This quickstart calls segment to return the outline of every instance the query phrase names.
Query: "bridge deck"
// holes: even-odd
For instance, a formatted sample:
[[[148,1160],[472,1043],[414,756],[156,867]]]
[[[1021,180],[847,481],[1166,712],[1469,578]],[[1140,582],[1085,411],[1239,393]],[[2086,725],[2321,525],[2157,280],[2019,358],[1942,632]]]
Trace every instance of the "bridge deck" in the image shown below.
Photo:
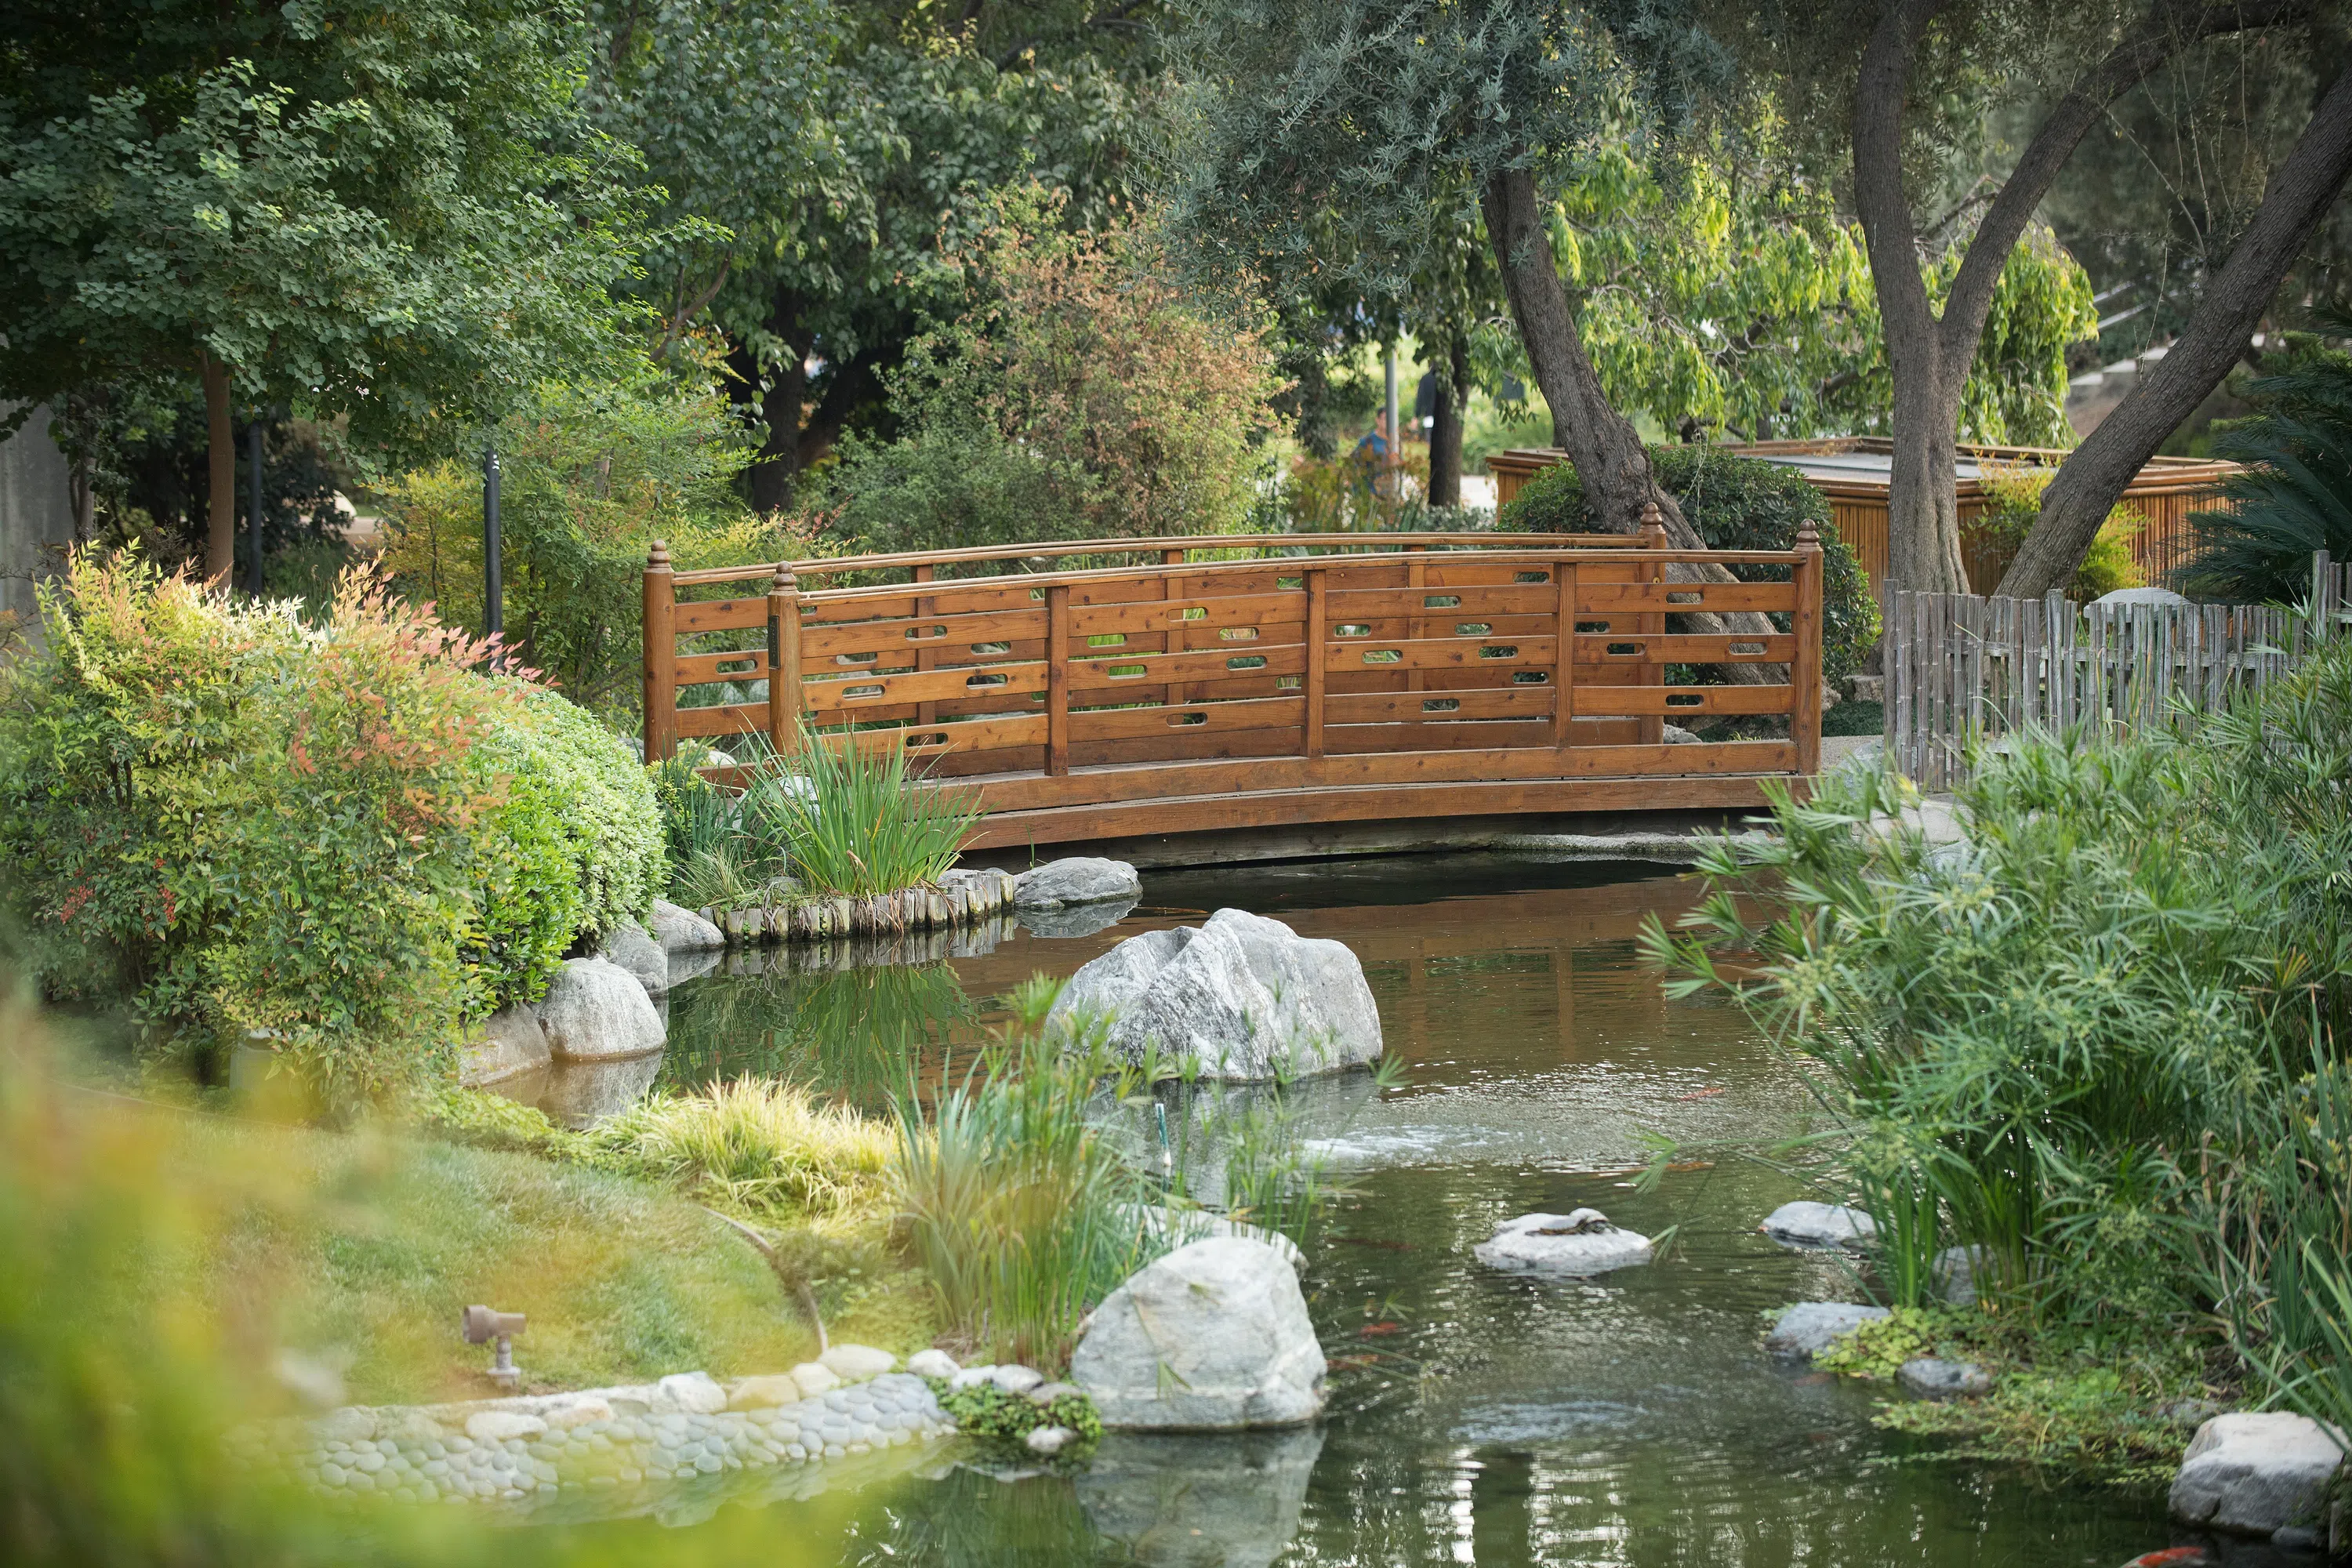
[[[1791,552],[1679,552],[1650,537],[1477,534],[1257,536],[1090,542],[674,573],[657,544],[645,576],[646,756],[672,755],[678,739],[762,734],[787,747],[803,727],[835,745],[901,746],[928,779],[973,790],[987,809],[974,848],[1281,825],[1442,816],[1753,805],[1764,779],[1808,776],[1818,763],[1821,555],[1811,540]],[[1667,745],[1668,720],[1700,715],[1766,716],[1786,737]],[[1773,630],[1670,631],[1668,616],[1699,612],[1771,616]],[[1765,665],[1766,684],[1668,684],[1694,665]],[[1780,581],[1703,581],[1708,565]],[[727,701],[764,680],[765,700]]]

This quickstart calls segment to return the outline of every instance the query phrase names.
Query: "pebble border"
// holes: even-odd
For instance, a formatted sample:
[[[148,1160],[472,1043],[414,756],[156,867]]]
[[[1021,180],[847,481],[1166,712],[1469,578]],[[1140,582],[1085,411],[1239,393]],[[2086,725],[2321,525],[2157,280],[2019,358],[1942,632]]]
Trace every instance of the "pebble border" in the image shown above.
[[[719,928],[730,947],[758,942],[809,942],[961,926],[977,922],[1012,908],[1014,879],[1008,873],[997,869],[957,870],[943,874],[936,887],[915,887],[867,897],[827,896],[726,910],[707,907],[699,912]]]
[[[922,1376],[889,1373],[793,1401],[732,1409],[777,1379],[747,1379],[730,1392],[701,1373],[665,1378],[660,1384],[539,1397],[415,1407],[349,1407],[315,1418],[242,1429],[228,1438],[233,1454],[250,1464],[281,1466],[292,1478],[330,1497],[382,1495],[407,1502],[522,1502],[560,1491],[604,1489],[772,1467],[810,1464],[954,1436],[956,1428]]]

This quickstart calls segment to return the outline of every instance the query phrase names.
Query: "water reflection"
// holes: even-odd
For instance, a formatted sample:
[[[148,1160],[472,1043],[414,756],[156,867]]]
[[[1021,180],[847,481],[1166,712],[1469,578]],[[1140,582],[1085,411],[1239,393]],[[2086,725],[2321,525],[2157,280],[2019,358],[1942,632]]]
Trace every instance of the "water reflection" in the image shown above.
[[[992,999],[1039,969],[1064,975],[1127,935],[1241,906],[1348,943],[1362,961],[1411,1088],[1383,1093],[1362,1074],[1310,1080],[1285,1098],[1288,1115],[1348,1182],[1303,1279],[1333,1371],[1330,1414],[1307,1434],[1107,1440],[1088,1468],[1061,1474],[980,1455],[947,1479],[913,1485],[861,1515],[845,1555],[871,1563],[1553,1564],[1577,1568],[1878,1568],[1882,1565],[2113,1564],[2170,1539],[2159,1496],[2063,1488],[1981,1468],[1914,1463],[1906,1444],[1870,1426],[1870,1392],[1773,1363],[1758,1346],[1763,1314],[1788,1300],[1851,1290],[1833,1256],[1783,1252],[1754,1231],[1763,1214],[1799,1192],[1782,1173],[1747,1155],[1804,1127],[1811,1111],[1803,1084],[1729,1006],[1666,998],[1633,946],[1645,915],[1673,920],[1694,898],[1693,886],[1660,870],[1470,857],[1148,875],[1143,904],[1109,930],[1062,939],[1015,929],[909,968],[706,978],[677,992],[667,1078],[683,1083],[744,1070],[784,1073],[859,1096],[966,1052],[992,1017]],[[1590,1281],[1547,1281],[1486,1272],[1468,1255],[1505,1217],[1583,1205],[1653,1236],[1675,1226],[1679,1249],[1654,1264]],[[1168,1100],[1169,1131],[1198,1173],[1217,1167],[1215,1141],[1255,1089],[1224,1101]],[[1654,1193],[1632,1184],[1658,1136],[1697,1152]]]

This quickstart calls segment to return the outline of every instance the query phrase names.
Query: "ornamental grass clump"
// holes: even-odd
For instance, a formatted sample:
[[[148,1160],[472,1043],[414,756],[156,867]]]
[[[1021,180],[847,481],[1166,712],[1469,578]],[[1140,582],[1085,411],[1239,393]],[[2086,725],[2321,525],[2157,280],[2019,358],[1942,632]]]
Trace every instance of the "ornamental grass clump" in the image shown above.
[[[930,1276],[943,1315],[961,1335],[992,1356],[1053,1371],[1066,1366],[1081,1317],[1149,1258],[1137,1209],[1144,1192],[1139,1176],[1090,1115],[1103,1079],[1117,1073],[1097,1027],[1073,1038],[1044,1026],[1057,987],[1034,980],[1013,995],[1014,1020],[961,1079],[942,1089],[928,1109],[912,1092],[902,1098],[896,1180],[914,1258]]]
[[[897,744],[860,744],[857,734],[824,738],[803,731],[793,753],[764,761],[745,791],[741,804],[741,834],[751,855],[762,863],[783,862],[806,890],[867,897],[931,883],[951,868],[980,812],[971,792],[919,784],[910,774],[905,753]]]
[[[656,1094],[597,1124],[588,1136],[602,1163],[664,1179],[731,1209],[816,1222],[863,1215],[887,1204],[898,1137],[892,1124],[840,1106],[820,1104],[802,1087],[747,1076],[691,1095]]]
[[[1976,778],[1956,801],[1965,841],[1937,846],[1895,821],[1916,794],[1893,774],[1832,773],[1806,803],[1775,799],[1776,837],[1715,848],[1699,868],[1712,891],[1675,935],[1654,921],[1645,943],[1679,991],[1729,986],[1805,1068],[1835,1131],[1818,1143],[1831,1184],[1878,1222],[1877,1285],[1899,1307],[1929,1302],[1948,1248],[1967,1248],[1989,1309],[2081,1342],[2117,1346],[2221,1325],[2260,1388],[2335,1422],[2352,1417],[2352,647],[2336,647],[2224,711],[2116,742],[2084,733],[2029,736],[1975,760]]]

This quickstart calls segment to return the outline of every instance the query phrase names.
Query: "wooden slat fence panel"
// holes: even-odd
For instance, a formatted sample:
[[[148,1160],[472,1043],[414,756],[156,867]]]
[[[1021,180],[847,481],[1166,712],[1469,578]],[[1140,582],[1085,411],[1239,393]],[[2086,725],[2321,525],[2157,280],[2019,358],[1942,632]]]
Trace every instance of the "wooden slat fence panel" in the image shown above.
[[[1891,593],[1885,635],[1885,749],[1890,763],[1926,790],[1950,790],[1966,780],[1968,747],[2030,726],[2060,731],[2091,725],[2116,736],[2173,721],[2178,713],[2218,711],[2242,692],[2283,679],[2319,641],[2352,633],[2352,564],[2337,564],[2323,552],[2315,560],[2312,597],[2306,607],[2140,604],[2074,605],[2054,592],[2038,603],[1958,595]]]

